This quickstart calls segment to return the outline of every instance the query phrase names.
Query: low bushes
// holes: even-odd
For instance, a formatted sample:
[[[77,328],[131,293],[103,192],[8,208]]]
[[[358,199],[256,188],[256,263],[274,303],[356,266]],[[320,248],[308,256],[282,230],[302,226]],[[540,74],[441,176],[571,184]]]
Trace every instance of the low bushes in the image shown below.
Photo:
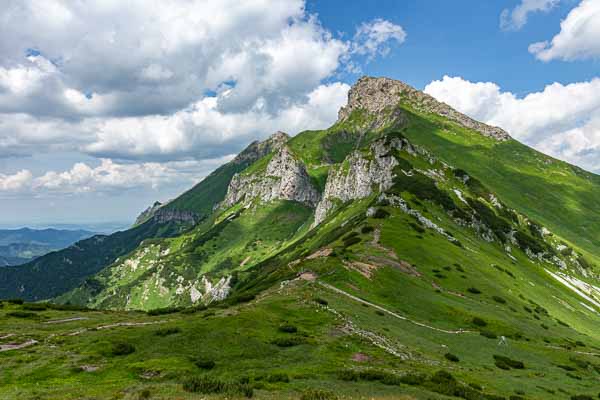
[[[278,346],[279,347],[291,347],[299,345],[305,343],[304,339],[300,337],[294,336],[295,337],[278,338],[274,339],[271,343]]]
[[[315,389],[310,389],[303,392],[299,400],[337,400],[338,396],[333,392],[325,390]]]
[[[298,330],[296,326],[288,324],[282,324],[284,325],[280,325],[278,329],[280,332],[287,333],[296,333]]]
[[[481,294],[481,291],[478,289],[474,287],[471,287],[467,289],[468,292],[474,294]]]
[[[209,376],[203,375],[201,376],[193,376],[185,379],[182,384],[185,391],[193,393],[210,394],[219,394],[242,395],[248,398],[253,398],[253,389],[248,383],[237,383],[225,381]]]
[[[167,328],[161,328],[156,331],[155,330],[155,335],[163,337],[179,333],[181,332],[181,329],[178,327],[171,327]]]
[[[497,335],[493,332],[489,330],[482,329],[480,332],[480,335],[490,339],[496,339],[497,337]]]
[[[111,351],[111,355],[116,356],[122,356],[131,354],[135,352],[135,346],[129,343],[125,342],[117,342],[112,345]]]
[[[444,356],[446,359],[452,362],[458,362],[460,361],[458,357],[455,355],[451,353],[446,353]]]
[[[21,306],[23,310],[32,311],[44,311],[48,308],[46,304],[42,303],[25,303]]]
[[[207,359],[203,358],[197,358],[193,360],[193,361],[196,366],[201,369],[208,370],[212,370],[216,365],[216,363],[212,360]]]
[[[504,356],[498,355],[494,355],[493,357],[495,361],[495,365],[499,368],[507,370],[512,369],[524,369],[525,367],[524,363],[520,361],[510,359],[510,358]]]
[[[290,379],[288,375],[284,373],[273,373],[268,375],[265,379],[267,382],[272,383],[289,383]]]
[[[472,323],[477,326],[482,327],[483,327],[487,326],[487,322],[481,318],[479,317],[475,317],[472,319]]]
[[[503,298],[499,296],[495,296],[497,295],[493,296],[492,295],[492,299],[497,302],[501,304],[506,304],[506,300]]]
[[[23,311],[13,311],[15,312],[10,312],[6,314],[7,316],[17,318],[37,318],[38,316],[36,313]]]

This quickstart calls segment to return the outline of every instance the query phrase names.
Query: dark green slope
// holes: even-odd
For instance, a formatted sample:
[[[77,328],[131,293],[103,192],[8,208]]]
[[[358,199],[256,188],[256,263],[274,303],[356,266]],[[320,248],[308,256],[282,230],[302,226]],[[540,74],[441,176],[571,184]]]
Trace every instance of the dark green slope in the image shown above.
[[[79,242],[65,249],[49,253],[23,265],[7,267],[0,269],[0,298],[23,298],[29,300],[37,300],[51,298],[81,284],[85,278],[97,272],[120,256],[129,252],[136,248],[144,239],[178,233],[180,228],[177,224],[158,224],[153,221],[149,221],[137,227],[105,236],[99,235]]]

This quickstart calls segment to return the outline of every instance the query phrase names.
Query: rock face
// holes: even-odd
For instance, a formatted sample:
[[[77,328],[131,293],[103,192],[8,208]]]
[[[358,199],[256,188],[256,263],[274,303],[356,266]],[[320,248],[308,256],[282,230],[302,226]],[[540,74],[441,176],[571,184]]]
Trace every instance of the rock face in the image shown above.
[[[160,209],[156,211],[152,217],[152,219],[158,223],[177,222],[181,223],[196,224],[199,220],[199,216],[195,212],[187,210],[180,210],[160,208]]]
[[[136,219],[134,225],[135,226],[139,225],[145,222],[152,217],[159,208],[163,206],[162,202],[156,201],[153,205],[149,207],[140,214]]]
[[[364,198],[372,194],[374,190],[384,191],[392,187],[394,175],[393,170],[399,164],[392,154],[393,150],[405,150],[411,153],[415,152],[412,146],[404,139],[395,138],[391,139],[382,139],[373,143],[370,148],[371,154],[367,157],[360,152],[355,152],[349,155],[341,166],[330,171],[324,191],[322,199],[317,206],[315,213],[314,227],[325,219],[329,211],[334,205],[336,200],[343,202]]]
[[[290,138],[286,133],[279,131],[272,135],[267,139],[263,141],[254,141],[244,150],[235,157],[233,161],[237,163],[249,162],[253,162],[272,152],[274,150],[282,148]]]
[[[311,207],[315,207],[321,197],[313,185],[303,162],[296,159],[287,147],[283,146],[273,155],[264,172],[249,175],[237,174],[231,180],[226,197],[222,203],[222,207],[229,207],[239,202],[246,203],[256,198],[264,202],[275,200],[289,200],[299,202]]]
[[[467,128],[475,130],[485,136],[500,141],[505,141],[511,139],[507,132],[497,127],[486,125],[458,112],[446,104],[438,101],[432,97],[402,82],[387,78],[362,77],[349,91],[347,106],[341,108],[338,115],[338,122],[348,119],[354,110],[365,110],[376,117],[375,125],[389,125],[393,119],[401,119],[403,113],[397,107],[400,102],[407,103],[419,111],[441,115]]]

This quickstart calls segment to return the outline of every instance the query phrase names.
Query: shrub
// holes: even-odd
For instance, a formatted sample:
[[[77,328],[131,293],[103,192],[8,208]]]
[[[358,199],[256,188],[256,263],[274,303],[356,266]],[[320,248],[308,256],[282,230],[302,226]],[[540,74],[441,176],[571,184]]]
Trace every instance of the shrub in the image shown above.
[[[484,327],[487,326],[487,322],[481,318],[479,317],[474,317],[472,321],[473,324],[480,327]]]
[[[448,210],[453,210],[457,208],[454,202],[447,192],[438,188],[436,185],[434,180],[421,173],[414,173],[411,177],[401,172],[396,174],[391,190],[398,194],[405,191],[413,194],[417,197],[421,199],[433,201]]]
[[[270,383],[279,383],[277,382],[289,383],[290,380],[288,375],[284,373],[271,373],[273,374],[269,374],[266,378],[266,381]]]
[[[156,331],[155,330],[155,335],[163,337],[179,333],[181,332],[181,329],[178,327],[172,327],[168,328],[161,328]]]
[[[455,355],[451,353],[447,353],[443,356],[448,360],[454,362],[458,362],[460,361],[458,357]]]
[[[125,342],[118,342],[113,344],[111,350],[111,354],[115,356],[122,356],[131,354],[135,352],[135,346],[129,343]]]
[[[481,294],[481,291],[478,289],[474,287],[471,287],[467,289],[467,291],[473,294]]]
[[[380,316],[385,316],[385,313],[383,311],[379,310],[375,310],[375,313]]]
[[[314,301],[321,305],[327,306],[328,305],[328,301],[324,299],[320,298],[315,298]]]
[[[23,311],[13,311],[15,312],[10,312],[6,314],[6,315],[10,317],[21,318],[37,318],[38,316],[36,313]]]
[[[13,299],[7,299],[6,301],[10,304],[18,305],[22,305],[24,302],[24,300],[19,298],[15,298]]]
[[[417,385],[421,385],[425,382],[426,378],[426,376],[422,374],[418,374],[408,373],[409,374],[402,375],[400,378],[400,382],[404,384],[415,386]]]
[[[416,232],[420,233],[424,233],[426,230],[423,226],[413,222],[409,222],[409,226],[413,228]]]
[[[171,314],[179,312],[182,310],[182,307],[168,307],[164,308],[160,308],[147,311],[147,315],[151,316],[155,316]]]
[[[333,392],[325,390],[317,389],[310,389],[303,392],[299,400],[336,400],[338,399],[337,395]]]
[[[34,311],[44,311],[47,309],[47,305],[43,303],[24,303],[22,307],[23,310]]]
[[[288,324],[284,324],[280,326],[279,326],[278,330],[281,332],[286,333],[295,333],[298,331],[296,326]]]
[[[198,368],[206,370],[212,370],[216,365],[216,363],[212,360],[207,359],[203,358],[198,358],[194,360],[194,363]]]
[[[493,300],[501,304],[505,304],[506,302],[507,301],[503,298],[499,296],[492,296]]]
[[[478,200],[468,199],[468,204],[472,207],[479,217],[481,221],[491,229],[497,237],[504,241],[505,237],[505,234],[511,231],[511,227],[509,223],[503,218],[497,216],[495,212],[484,203]]]
[[[377,208],[373,215],[373,218],[378,219],[384,219],[390,216],[390,213],[387,211],[381,208]]]
[[[513,360],[507,357],[499,355],[494,355],[493,357],[497,366],[500,368],[504,369],[508,369],[512,368],[517,369],[524,369],[525,367],[523,362],[515,360]]]
[[[305,341],[304,339],[300,337],[294,336],[295,337],[278,338],[274,339],[271,343],[278,346],[279,347],[291,347],[299,345],[304,343]]]
[[[574,395],[569,399],[574,400],[593,400],[593,397],[589,395]]]
[[[194,376],[186,378],[183,382],[183,389],[188,392],[206,394],[225,394],[242,395],[248,398],[253,397],[253,391],[252,387],[244,383],[235,383],[223,381],[214,377],[204,375],[199,376]]]
[[[364,226],[363,228],[362,226],[361,232],[362,234],[366,234],[370,233],[374,231],[374,228],[371,226]]]
[[[143,389],[138,395],[138,399],[141,400],[146,400],[151,398],[151,393],[149,389]]]
[[[490,339],[496,339],[497,337],[497,335],[493,332],[485,329],[480,331],[480,335]]]
[[[360,237],[354,236],[353,236],[343,240],[343,243],[344,247],[349,247],[353,245],[361,242],[361,241]]]

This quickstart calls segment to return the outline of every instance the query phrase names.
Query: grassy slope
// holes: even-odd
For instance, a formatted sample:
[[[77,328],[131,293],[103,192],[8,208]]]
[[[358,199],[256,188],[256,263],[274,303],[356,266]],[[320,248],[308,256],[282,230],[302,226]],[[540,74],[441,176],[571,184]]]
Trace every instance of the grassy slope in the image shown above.
[[[291,202],[274,202],[267,205],[241,210],[226,210],[214,219],[208,220],[187,234],[171,239],[149,241],[128,256],[122,258],[116,263],[103,271],[94,278],[103,289],[97,293],[88,292],[85,286],[65,295],[59,299],[63,302],[68,302],[102,308],[113,308],[152,309],[176,305],[192,305],[189,293],[177,294],[178,279],[185,278],[185,282],[199,282],[203,275],[214,282],[237,271],[244,271],[280,250],[297,235],[304,233],[312,217],[312,211],[299,204]],[[93,303],[87,303],[87,299],[93,296]],[[235,214],[236,218],[227,218]]]
[[[97,272],[120,256],[134,250],[145,238],[166,236],[179,232],[179,227],[172,224],[159,224],[149,221],[141,225],[123,232],[118,232],[108,236],[97,236],[77,242],[76,244],[65,249],[47,254],[21,266],[0,268],[0,298],[19,297],[32,300],[36,300],[50,298],[65,292],[81,284],[85,278]]]
[[[423,145],[441,159],[472,174],[501,196],[508,205],[526,214],[590,253],[600,255],[600,215],[597,211],[600,207],[600,177],[538,152],[514,140],[499,143],[450,123],[439,117],[431,115],[424,115],[408,110],[411,114],[409,127],[404,133],[413,143]]]

